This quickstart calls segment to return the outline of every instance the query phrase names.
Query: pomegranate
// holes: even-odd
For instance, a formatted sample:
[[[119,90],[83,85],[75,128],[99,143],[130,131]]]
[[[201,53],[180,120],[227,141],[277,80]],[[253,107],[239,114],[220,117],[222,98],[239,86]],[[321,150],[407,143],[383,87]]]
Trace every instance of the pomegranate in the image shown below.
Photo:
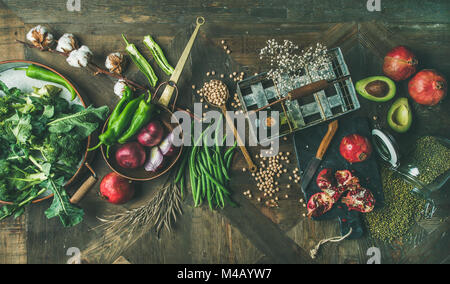
[[[132,169],[137,168],[141,166],[145,163],[146,159],[146,154],[144,149],[139,143],[135,142],[131,142],[124,145],[116,151],[116,160],[119,165],[124,168],[128,168]]]
[[[411,79],[408,86],[409,93],[413,100],[420,104],[428,106],[433,106],[437,104],[446,96],[447,92],[447,82],[445,78],[435,70],[426,69],[419,72]]]
[[[384,59],[383,70],[384,74],[396,81],[400,81],[405,80],[411,76],[415,73],[417,69],[418,61],[415,56],[410,50],[403,46],[397,46],[387,53]]]
[[[141,130],[137,138],[140,144],[144,146],[152,147],[159,144],[163,138],[164,130],[160,123],[157,121],[152,121]]]
[[[332,170],[327,168],[328,169],[323,169],[319,174],[316,181],[319,188],[323,190],[324,189],[328,189],[333,187],[334,180],[333,179]]]
[[[335,177],[339,186],[341,187],[345,187],[349,190],[352,190],[360,186],[358,177],[354,176],[349,170],[340,170],[335,173]]]
[[[362,162],[368,159],[371,154],[373,149],[371,144],[367,138],[357,134],[353,134],[343,138],[340,145],[340,154],[350,163],[355,163]]]
[[[109,202],[115,204],[123,204],[129,201],[134,195],[134,189],[130,181],[121,176],[114,172],[112,172],[104,177],[100,185],[100,192],[103,197]]]
[[[374,209],[375,201],[375,200],[372,193],[367,189],[361,187],[357,189],[349,192],[346,196],[342,198],[342,202],[348,206],[349,210],[353,210],[364,213],[368,213],[372,211]]]
[[[308,202],[307,207],[307,212],[308,210],[307,216],[310,217],[317,217],[321,216],[327,212],[331,209],[334,203],[330,196],[326,193],[322,192],[320,192],[313,195]]]

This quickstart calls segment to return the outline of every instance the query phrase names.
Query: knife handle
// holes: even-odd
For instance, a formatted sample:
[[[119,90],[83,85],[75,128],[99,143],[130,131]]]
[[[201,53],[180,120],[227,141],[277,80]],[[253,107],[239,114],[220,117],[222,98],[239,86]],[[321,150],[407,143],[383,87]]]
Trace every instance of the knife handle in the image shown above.
[[[316,158],[322,160],[332,140],[338,129],[338,120],[334,120],[336,121],[331,122],[328,127],[328,130],[320,145],[316,155]]]

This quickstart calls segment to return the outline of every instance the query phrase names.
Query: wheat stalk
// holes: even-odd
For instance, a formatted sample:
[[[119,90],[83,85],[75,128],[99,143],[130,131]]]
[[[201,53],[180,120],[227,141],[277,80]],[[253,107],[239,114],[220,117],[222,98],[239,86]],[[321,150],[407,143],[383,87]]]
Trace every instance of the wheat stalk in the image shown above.
[[[165,183],[164,186],[154,197],[141,207],[105,217],[106,218],[97,218],[103,223],[95,228],[103,230],[103,238],[93,241],[82,253],[83,259],[90,263],[94,258],[98,262],[111,262],[149,231],[154,229],[159,236],[164,227],[170,234],[172,231],[172,225],[177,219],[177,215],[182,214],[181,203],[181,190],[174,182],[170,175],[168,179],[170,184]]]

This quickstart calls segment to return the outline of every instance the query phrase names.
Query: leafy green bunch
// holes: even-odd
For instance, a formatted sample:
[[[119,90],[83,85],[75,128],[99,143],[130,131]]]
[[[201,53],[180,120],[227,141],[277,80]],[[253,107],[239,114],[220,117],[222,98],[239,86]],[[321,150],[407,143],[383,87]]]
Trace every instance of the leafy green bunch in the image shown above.
[[[19,217],[24,211],[26,206],[39,196],[47,192],[52,192],[54,196],[52,206],[44,212],[48,218],[59,217],[64,226],[74,226],[83,220],[83,210],[71,204],[63,185],[76,172],[82,159],[86,146],[86,138],[99,127],[101,121],[105,120],[109,111],[106,106],[98,108],[89,107],[85,108],[77,104],[70,105],[65,99],[60,97],[61,88],[51,85],[46,85],[39,89],[35,87],[33,93],[25,93],[15,87],[10,89],[0,80],[0,126],[0,200],[12,203],[0,207],[0,220],[10,216]]]

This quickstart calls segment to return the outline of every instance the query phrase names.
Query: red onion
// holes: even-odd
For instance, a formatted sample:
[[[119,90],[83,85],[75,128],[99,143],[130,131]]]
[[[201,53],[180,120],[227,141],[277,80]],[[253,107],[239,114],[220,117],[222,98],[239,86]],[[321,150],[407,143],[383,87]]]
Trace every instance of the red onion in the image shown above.
[[[145,170],[151,172],[155,172],[161,169],[163,165],[164,159],[164,157],[160,150],[160,149],[156,146],[152,148],[150,152],[149,158],[144,167],[145,167]]]
[[[146,159],[146,154],[144,149],[139,143],[135,142],[131,142],[124,145],[116,151],[116,160],[119,165],[124,168],[130,168],[132,169],[137,168],[143,165]]]
[[[158,121],[152,121],[141,130],[137,138],[140,144],[144,146],[151,147],[158,145],[161,141],[163,137],[164,131],[163,127],[161,125]]]
[[[160,149],[162,154],[165,156],[171,156],[175,154],[176,152],[176,148],[173,144],[174,139],[174,135],[172,131],[163,141],[159,146]]]

